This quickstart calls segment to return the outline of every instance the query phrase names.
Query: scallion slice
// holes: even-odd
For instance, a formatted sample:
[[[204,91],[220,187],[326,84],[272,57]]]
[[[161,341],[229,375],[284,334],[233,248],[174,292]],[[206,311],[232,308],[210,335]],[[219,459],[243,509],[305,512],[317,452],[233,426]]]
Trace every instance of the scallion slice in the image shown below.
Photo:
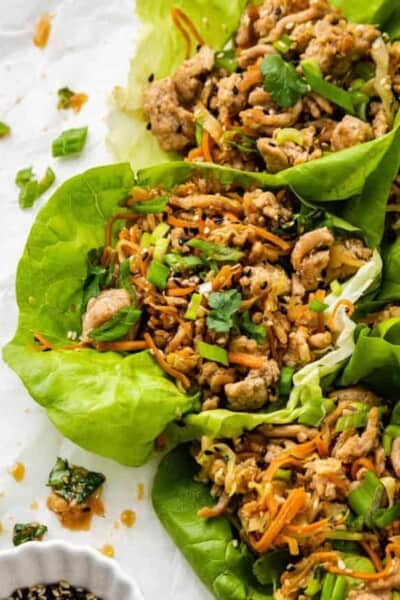
[[[132,209],[135,213],[142,214],[155,214],[163,212],[167,205],[169,200],[168,196],[164,195],[162,196],[158,196],[149,200],[145,201],[138,202],[133,205]]]
[[[9,135],[11,131],[10,127],[5,123],[1,121],[0,122],[0,139]]]
[[[322,302],[314,298],[309,302],[308,307],[311,311],[318,313],[322,313],[328,308],[328,304]]]
[[[301,65],[305,78],[311,89],[330,101],[344,109],[349,114],[355,114],[355,109],[353,99],[351,93],[325,80],[318,62],[314,59],[308,59],[301,62]]]
[[[351,492],[348,497],[348,501],[351,508],[355,513],[363,518],[366,525],[370,527],[372,523],[373,516],[375,512],[380,506],[385,494],[385,486],[376,475],[373,471],[367,471],[360,486]]]
[[[275,140],[278,145],[281,145],[287,142],[292,142],[300,146],[302,146],[304,142],[303,136],[301,132],[294,128],[284,128],[279,130],[275,138]]]
[[[342,286],[338,280],[333,280],[330,284],[330,288],[332,292],[335,296],[340,296],[340,295],[342,292]]]
[[[279,384],[279,396],[288,397],[292,388],[292,381],[295,370],[293,367],[283,366],[281,370]]]
[[[151,234],[148,232],[143,232],[140,239],[140,248],[144,249],[148,249],[151,246],[152,242],[152,234]]]
[[[78,154],[83,150],[86,141],[88,129],[86,126],[82,128],[76,128],[67,130],[61,133],[61,135],[52,142],[52,157],[63,157]]]
[[[196,344],[197,351],[200,357],[227,366],[229,365],[228,355],[226,350],[216,345],[212,345],[201,341],[197,341]]]
[[[169,239],[165,238],[159,238],[155,243],[153,256],[154,260],[158,261],[158,262],[162,263],[164,262],[164,258],[167,252],[169,245]]]
[[[292,39],[286,34],[283,34],[280,38],[273,43],[273,45],[276,50],[282,54],[287,54],[291,48],[291,47],[293,43]]]
[[[202,298],[201,294],[195,293],[191,295],[191,298],[188,307],[188,308],[185,314],[185,318],[189,320],[196,320],[197,318],[198,311],[201,304]]]
[[[170,226],[166,223],[159,223],[154,230],[151,235],[151,239],[153,244],[155,244],[158,240],[162,238],[167,234],[170,229]]]
[[[165,265],[153,259],[148,269],[147,274],[147,280],[154,285],[158,289],[163,291],[166,287],[167,281],[170,273],[169,268]]]

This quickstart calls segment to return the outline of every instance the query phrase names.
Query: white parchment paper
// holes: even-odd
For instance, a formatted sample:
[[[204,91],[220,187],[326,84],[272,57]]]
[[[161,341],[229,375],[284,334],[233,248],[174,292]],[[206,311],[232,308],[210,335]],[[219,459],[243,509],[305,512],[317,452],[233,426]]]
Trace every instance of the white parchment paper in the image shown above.
[[[137,26],[133,12],[132,0],[0,0],[0,119],[12,126],[12,137],[0,140],[0,346],[12,337],[17,319],[14,285],[16,266],[23,249],[26,237],[38,210],[47,198],[41,199],[33,209],[24,211],[19,208],[14,178],[20,168],[32,166],[40,177],[49,164],[57,174],[57,184],[89,167],[111,162],[104,145],[107,99],[114,84],[125,84]],[[0,367],[0,519],[3,529],[0,539],[0,550],[12,547],[12,529],[15,522],[38,520],[49,525],[48,539],[61,538],[99,548],[106,543],[114,546],[117,560],[138,583],[146,600],[209,600],[210,596],[160,526],[152,509],[149,497],[155,464],[138,469],[126,468],[83,451],[61,437],[49,422],[43,410],[35,404],[14,374],[2,363]],[[61,528],[55,516],[46,509],[45,503],[48,491],[45,486],[49,471],[58,455],[106,474],[107,480],[104,494],[106,518],[95,518],[90,532],[70,532]],[[64,128],[89,125],[89,136],[85,151],[79,159],[56,161],[51,159],[51,142]],[[79,114],[57,110],[57,90],[64,86],[89,95],[89,101]],[[48,46],[42,51],[32,44],[33,23],[44,12],[52,13],[52,32]],[[126,509],[134,509],[138,518],[131,530],[118,524],[121,512]],[[17,460],[27,467],[24,482],[16,483],[8,471]],[[145,499],[138,500],[137,487],[139,483],[144,483]]]

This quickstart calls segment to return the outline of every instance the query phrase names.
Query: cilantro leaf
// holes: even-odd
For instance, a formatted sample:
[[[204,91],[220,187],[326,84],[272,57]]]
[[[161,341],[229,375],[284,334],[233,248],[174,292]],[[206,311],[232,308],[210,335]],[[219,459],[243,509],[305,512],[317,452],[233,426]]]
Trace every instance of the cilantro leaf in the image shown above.
[[[301,77],[292,65],[284,60],[280,55],[270,55],[265,58],[261,65],[261,72],[264,77],[264,89],[269,92],[274,102],[281,108],[288,108],[292,106],[308,91],[309,87],[305,81]]]
[[[24,543],[31,541],[40,541],[48,530],[47,526],[41,524],[36,522],[30,523],[19,523],[15,524],[13,534],[13,542],[14,546],[18,546]]]
[[[234,316],[240,306],[242,299],[241,293],[234,289],[230,290],[211,293],[208,298],[208,304],[212,310],[210,312],[207,318],[207,326],[208,328],[220,333],[227,333],[234,325]]]
[[[135,305],[121,309],[110,319],[98,327],[93,329],[89,333],[89,337],[97,342],[112,341],[120,339],[126,335],[133,326],[137,323],[141,316],[142,312],[141,310],[137,309]]]
[[[74,92],[67,87],[62,88],[57,91],[58,96],[58,103],[57,108],[60,110],[65,110],[70,108],[71,106],[71,99],[75,94],[75,92]]]
[[[48,485],[55,492],[70,503],[73,502],[77,504],[81,504],[103,484],[105,480],[105,476],[101,473],[89,471],[83,467],[73,465],[69,465],[68,461],[57,457],[56,463],[49,475]]]
[[[240,324],[241,329],[246,333],[252,338],[256,340],[258,344],[264,344],[267,338],[267,331],[264,325],[260,324],[256,324],[252,322],[250,316],[249,311],[246,311],[243,315]]]

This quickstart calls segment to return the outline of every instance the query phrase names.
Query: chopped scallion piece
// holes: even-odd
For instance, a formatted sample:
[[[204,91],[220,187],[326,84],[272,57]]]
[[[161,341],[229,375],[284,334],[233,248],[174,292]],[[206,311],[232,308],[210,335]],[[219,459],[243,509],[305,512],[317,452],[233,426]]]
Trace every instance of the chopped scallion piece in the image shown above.
[[[146,201],[136,202],[132,208],[133,212],[140,214],[155,214],[163,212],[167,205],[169,200],[169,197],[165,195],[159,196]]]
[[[285,397],[289,396],[292,386],[292,381],[295,370],[293,367],[283,366],[281,370],[279,384],[279,395]]]
[[[134,288],[132,284],[132,277],[130,269],[130,259],[128,258],[119,264],[119,272],[118,283],[120,287],[126,289],[135,301],[136,303],[136,293]]]
[[[339,297],[342,292],[342,286],[339,282],[338,280],[333,280],[330,284],[330,288],[333,294]]]
[[[346,579],[343,575],[337,576],[330,573],[327,573],[324,580],[321,592],[320,600],[345,600],[347,594],[346,587]]]
[[[159,238],[155,243],[154,251],[153,256],[154,260],[155,260],[161,263],[164,262],[164,258],[167,252],[169,244],[170,243],[168,238]]]
[[[1,121],[0,122],[0,138],[3,138],[9,135],[11,131],[10,127],[5,123]]]
[[[236,72],[238,67],[238,62],[236,58],[236,52],[234,48],[216,52],[215,55],[215,60],[214,67],[224,69],[229,72],[232,73]]]
[[[188,307],[188,308],[185,314],[185,318],[191,320],[196,320],[197,318],[198,311],[201,304],[202,298],[201,294],[195,293],[194,292],[191,297]]]
[[[237,262],[243,257],[243,252],[238,249],[198,239],[193,239],[188,242],[189,246],[200,250],[202,259],[205,260],[224,263]]]
[[[276,134],[275,140],[278,145],[281,145],[287,142],[292,142],[300,146],[302,146],[304,142],[303,136],[301,132],[294,128],[284,128],[279,130],[277,136]]]
[[[52,142],[52,157],[63,157],[78,154],[83,150],[86,141],[88,129],[86,126],[82,128],[77,128],[66,130],[57,138]]]
[[[291,48],[291,47],[293,43],[292,39],[286,34],[283,34],[280,38],[273,43],[273,45],[276,50],[282,54],[287,54]]]
[[[274,479],[283,481],[288,482],[291,480],[292,475],[292,471],[289,469],[278,469],[275,474]]]
[[[369,408],[368,407],[361,409],[356,413],[344,415],[339,418],[336,424],[335,431],[338,432],[342,432],[348,429],[354,429],[363,428],[367,425]]]
[[[36,200],[48,190],[55,180],[55,175],[53,171],[50,167],[47,168],[45,174],[42,179],[38,181],[31,167],[18,171],[15,180],[16,185],[20,188],[19,203],[21,208],[28,208],[32,206]]]
[[[151,239],[153,244],[155,244],[158,240],[162,238],[167,234],[170,229],[170,226],[166,223],[159,223],[154,230],[151,235]]]
[[[165,265],[161,263],[156,260],[152,260],[152,261],[147,272],[147,280],[154,285],[158,289],[163,291],[166,287],[167,281],[170,273],[169,268]]]
[[[195,133],[196,145],[201,148],[203,136],[203,127],[201,123],[197,121],[195,123]]]
[[[318,62],[312,58],[301,62],[301,65],[305,78],[311,89],[330,101],[344,109],[348,114],[355,114],[355,109],[353,99],[351,93],[325,80],[322,73]]]
[[[140,239],[140,248],[145,249],[149,248],[152,243],[152,234],[151,234],[147,232],[143,232]]]
[[[371,526],[374,513],[380,506],[385,494],[385,486],[373,471],[367,471],[360,486],[348,494],[348,501],[351,508],[355,513],[363,518],[367,526]]]
[[[196,344],[197,351],[201,358],[222,364],[228,366],[229,362],[228,359],[228,355],[225,349],[220,347],[216,345],[212,345],[201,341],[197,341]]]
[[[319,313],[323,313],[328,307],[328,305],[314,298],[309,302],[308,307],[311,311]]]
[[[25,543],[32,541],[41,541],[43,537],[48,530],[47,526],[41,524],[36,522],[32,522],[30,523],[18,523],[14,525],[13,536],[13,542],[14,546],[18,546]]]
[[[90,331],[88,335],[92,339],[97,342],[105,342],[118,340],[125,336],[129,331],[139,320],[141,316],[141,310],[137,309],[134,304],[131,306],[120,310],[113,317],[98,327]]]
[[[168,253],[165,257],[165,262],[175,273],[179,273],[190,270],[194,270],[200,268],[204,266],[203,260],[199,257],[195,256],[191,256],[181,255],[178,253]]]

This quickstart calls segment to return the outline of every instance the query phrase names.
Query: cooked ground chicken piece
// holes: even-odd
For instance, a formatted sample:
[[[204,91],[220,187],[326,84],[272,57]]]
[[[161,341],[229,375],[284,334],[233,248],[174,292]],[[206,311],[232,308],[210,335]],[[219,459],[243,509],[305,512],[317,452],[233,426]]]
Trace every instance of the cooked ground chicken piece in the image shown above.
[[[277,383],[279,376],[279,368],[277,364],[274,360],[265,360],[263,369],[257,370],[251,370],[245,379],[236,383],[230,383],[224,386],[227,399],[228,407],[233,410],[246,411],[251,411],[256,410],[265,405],[268,400],[269,390],[270,386]]]
[[[329,249],[332,246],[334,239],[327,227],[318,229],[305,234],[298,240],[293,250],[292,257],[292,264],[298,276],[300,281],[306,290],[312,290],[316,288],[323,275],[323,271],[327,268],[330,256]]]
[[[332,147],[333,151],[337,151],[354,146],[361,143],[369,141],[374,138],[372,127],[367,123],[357,118],[347,114],[339,124],[335,128],[332,137]]]
[[[109,321],[118,311],[131,305],[131,298],[128,292],[124,289],[110,289],[102,291],[96,298],[91,298],[88,303],[86,312],[83,317],[82,326],[82,340],[86,341],[91,330],[98,327],[107,321]]]

